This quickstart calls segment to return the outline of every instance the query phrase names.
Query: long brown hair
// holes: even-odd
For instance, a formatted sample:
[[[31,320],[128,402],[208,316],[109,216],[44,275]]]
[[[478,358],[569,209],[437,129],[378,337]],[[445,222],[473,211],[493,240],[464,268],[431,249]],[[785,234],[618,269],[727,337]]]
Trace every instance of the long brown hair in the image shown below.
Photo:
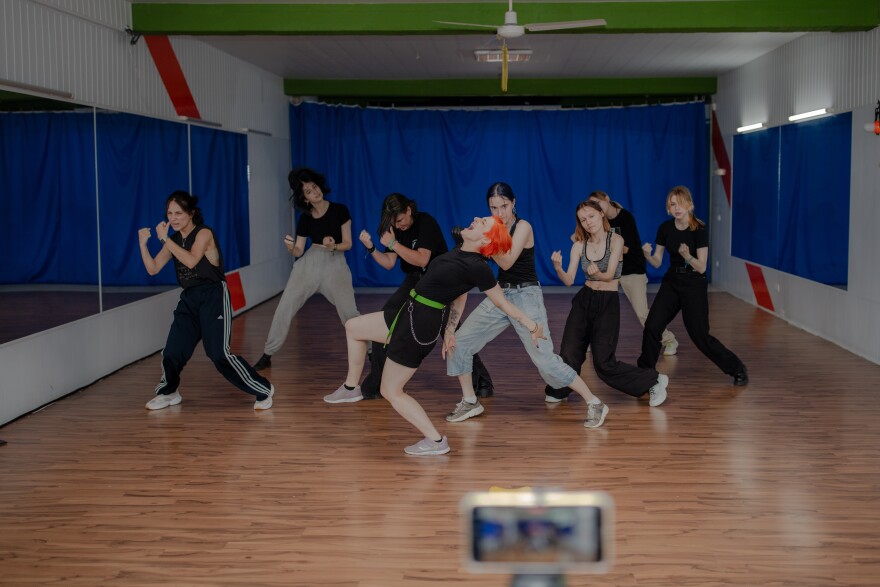
[[[694,205],[692,196],[690,190],[685,186],[680,185],[671,189],[667,196],[666,207],[668,214],[670,211],[671,199],[673,196],[677,197],[679,205],[687,207],[689,215],[688,220],[689,230],[694,231],[701,227],[706,225],[694,215]]]
[[[615,201],[611,200],[610,195],[605,192],[600,190],[596,190],[589,194],[588,198],[597,198],[602,200],[606,202],[618,210],[623,209],[622,205]]]
[[[578,216],[580,210],[588,207],[595,210],[602,216],[603,222],[603,227],[606,232],[611,230],[610,224],[601,207],[597,202],[588,199],[581,202],[577,205],[575,212],[576,228],[574,236],[574,240],[577,242],[584,242],[588,240],[589,236],[586,230],[582,225]]]

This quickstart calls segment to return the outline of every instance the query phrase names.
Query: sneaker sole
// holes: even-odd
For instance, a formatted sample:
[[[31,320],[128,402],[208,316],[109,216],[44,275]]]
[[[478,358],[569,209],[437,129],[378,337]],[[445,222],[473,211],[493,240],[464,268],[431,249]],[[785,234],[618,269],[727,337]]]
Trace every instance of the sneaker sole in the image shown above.
[[[552,404],[559,403],[563,401],[563,400],[564,399],[552,397],[554,396],[545,395],[544,402]]]
[[[478,416],[484,412],[484,406],[480,405],[471,410],[464,414],[456,418],[452,418],[449,416],[446,417],[446,421],[453,423],[463,421],[470,418]]]
[[[166,408],[172,406],[180,404],[182,400],[182,397],[178,397],[162,405],[157,407],[151,407],[148,405],[145,406],[146,409],[154,411]]]
[[[446,447],[446,448],[433,451],[419,452],[415,453],[404,451],[406,455],[415,456],[437,456],[449,453],[452,448]]]
[[[326,396],[322,399],[327,403],[333,404],[342,403],[352,403],[360,401],[364,398],[362,395],[355,398],[348,398],[335,400],[327,398],[330,396]]]
[[[599,422],[594,426],[588,426],[585,422],[584,427],[587,428],[596,428],[601,427],[609,411],[609,408],[605,405],[602,412]]]

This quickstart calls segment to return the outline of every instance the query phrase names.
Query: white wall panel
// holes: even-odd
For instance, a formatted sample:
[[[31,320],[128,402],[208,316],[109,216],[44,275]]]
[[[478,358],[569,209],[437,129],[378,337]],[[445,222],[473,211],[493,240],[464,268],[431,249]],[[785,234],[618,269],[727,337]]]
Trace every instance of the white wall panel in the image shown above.
[[[876,250],[876,237],[880,223],[880,138],[863,130],[864,123],[873,122],[873,111],[880,94],[880,29],[858,33],[814,33],[806,35],[720,78],[716,98],[718,118],[732,162],[734,182],[736,177],[736,154],[732,149],[732,136],[739,125],[765,121],[770,127],[786,123],[790,114],[829,106],[838,112],[853,111],[851,184],[850,193],[849,272],[848,287],[844,290],[820,284],[767,268],[763,272],[778,316],[880,364],[880,265]],[[715,179],[712,191],[713,226],[712,251],[718,267],[713,267],[715,284],[754,304],[754,293],[742,260],[730,256],[730,210],[721,182]],[[816,238],[835,238],[830,234],[819,234]]]
[[[130,5],[123,0],[0,0],[0,79],[72,93],[75,103],[177,121],[177,116],[143,38],[133,47],[123,29],[130,23]],[[246,127],[272,133],[271,137],[249,134],[250,202],[251,265],[240,270],[249,308],[280,292],[286,282],[292,260],[279,240],[290,228],[287,177],[290,161],[288,107],[281,79],[191,38],[175,38],[171,41],[202,117],[219,123],[228,131]],[[170,292],[0,346],[0,425],[90,383],[128,363],[162,348],[178,293]]]

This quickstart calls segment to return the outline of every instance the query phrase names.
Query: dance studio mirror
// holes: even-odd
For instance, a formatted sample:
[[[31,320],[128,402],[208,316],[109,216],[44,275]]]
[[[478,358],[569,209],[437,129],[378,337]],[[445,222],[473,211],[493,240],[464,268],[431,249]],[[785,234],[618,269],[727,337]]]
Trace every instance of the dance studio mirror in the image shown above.
[[[128,255],[137,254],[137,232],[126,235],[124,243],[108,227],[116,226],[121,216],[136,225],[145,215],[133,209],[119,181],[138,181],[130,169],[121,168],[100,170],[96,162],[117,139],[105,131],[113,125],[100,120],[113,120],[116,114],[71,102],[10,91],[0,91],[0,200],[3,214],[0,223],[0,242],[4,255],[0,276],[0,344],[68,323],[175,287],[167,277],[146,283],[141,279],[128,284],[126,275],[111,275],[119,250]],[[162,219],[162,195],[156,198],[156,209],[149,217],[157,222]],[[118,150],[139,151],[137,142],[116,146]],[[106,233],[113,237],[111,242],[102,242],[100,236]],[[101,203],[102,196],[112,204],[108,207]],[[179,123],[164,123],[184,127]]]

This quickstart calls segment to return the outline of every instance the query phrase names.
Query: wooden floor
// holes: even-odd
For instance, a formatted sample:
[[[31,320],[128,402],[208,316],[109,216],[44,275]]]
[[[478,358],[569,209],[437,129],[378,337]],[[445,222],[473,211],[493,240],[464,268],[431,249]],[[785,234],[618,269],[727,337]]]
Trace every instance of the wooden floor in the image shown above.
[[[287,345],[275,356],[271,378],[278,391],[272,411],[254,413],[251,399],[224,382],[199,350],[184,374],[183,404],[154,413],[143,410],[159,375],[159,355],[142,360],[43,410],[0,428],[7,445],[0,449],[0,583],[4,585],[262,585],[346,587],[414,585],[507,586],[509,576],[468,574],[462,564],[459,498],[468,491],[529,486],[570,490],[601,489],[612,493],[617,505],[617,559],[610,575],[569,577],[568,586],[803,586],[880,585],[880,368],[723,293],[711,293],[713,333],[748,363],[752,384],[740,389],[694,349],[677,318],[671,327],[682,343],[677,357],[662,359],[657,368],[670,375],[669,401],[658,409],[607,388],[585,367],[585,379],[611,409],[603,429],[583,429],[585,405],[579,400],[552,406],[543,402],[543,383],[509,330],[482,353],[498,389],[482,416],[456,425],[442,420],[459,398],[455,380],[447,377],[438,350],[428,359],[409,387],[450,440],[453,452],[441,457],[407,457],[401,450],[419,437],[383,400],[344,405],[326,405],[320,398],[340,385],[345,373],[345,339],[334,310],[323,298],[312,299],[295,319]],[[233,349],[252,361],[258,357],[278,298],[235,319]],[[637,320],[623,301],[620,358],[634,361],[641,338]],[[573,292],[545,296],[557,345]],[[385,295],[358,295],[361,312],[378,310]]]

